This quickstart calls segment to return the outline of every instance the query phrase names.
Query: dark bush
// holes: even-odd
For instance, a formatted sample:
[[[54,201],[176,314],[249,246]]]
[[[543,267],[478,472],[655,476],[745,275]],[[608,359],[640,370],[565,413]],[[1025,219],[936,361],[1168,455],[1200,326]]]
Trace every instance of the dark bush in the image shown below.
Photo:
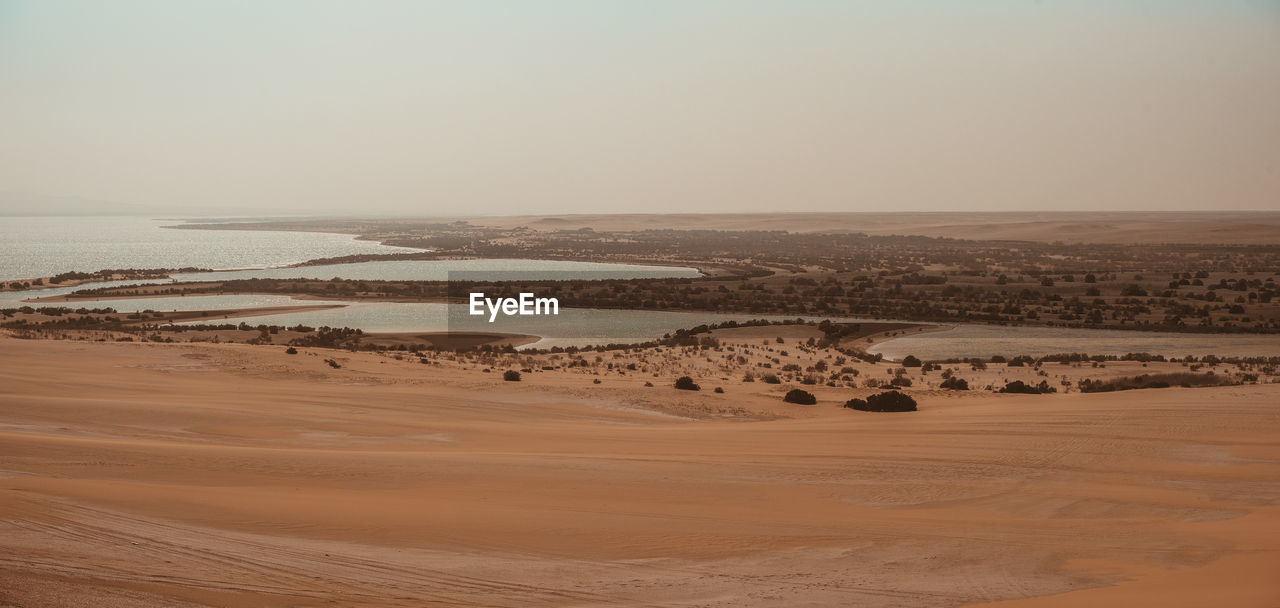
[[[503,380],[506,381],[516,382],[521,381],[521,373],[517,371],[513,370],[508,370],[503,373]]]
[[[767,374],[761,377],[761,381],[765,383],[772,384],[779,384],[782,382],[776,374]]]
[[[291,346],[286,349],[286,354],[294,355],[298,353],[297,349]]]
[[[721,387],[716,387],[714,390],[715,393],[719,393],[722,394],[725,392],[723,388]]]
[[[1048,385],[1047,381],[1042,381],[1036,385],[1030,385],[1018,380],[1007,383],[1005,387],[1001,388],[998,392],[1003,393],[1030,394],[1044,394],[1056,392],[1056,388]]]
[[[904,367],[922,367],[922,361],[918,358],[913,355],[908,355],[902,360],[901,365]]]
[[[851,399],[845,403],[844,407],[861,411],[876,412],[904,412],[917,411],[917,405],[915,400],[906,394],[896,391],[888,391],[869,396],[865,400],[858,398]]]
[[[784,402],[806,405],[812,405],[816,404],[816,397],[807,391],[800,389],[793,389],[784,396]]]
[[[940,386],[941,388],[949,390],[969,390],[969,386],[966,380],[953,376],[943,381]]]
[[[700,386],[694,382],[692,378],[688,376],[682,376],[675,381],[674,386],[676,389],[685,390],[696,391],[700,390]]]
[[[1211,374],[1179,373],[1165,373],[1116,378],[1108,380],[1096,380],[1084,379],[1079,382],[1080,392],[1106,392],[1152,388],[1167,388],[1172,386],[1191,387],[1214,386],[1240,384],[1230,377]]]

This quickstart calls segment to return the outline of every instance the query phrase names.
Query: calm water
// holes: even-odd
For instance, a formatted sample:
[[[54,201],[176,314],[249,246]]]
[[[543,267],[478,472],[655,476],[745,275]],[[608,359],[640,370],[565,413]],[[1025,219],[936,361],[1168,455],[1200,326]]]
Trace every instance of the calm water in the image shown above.
[[[285,279],[290,278],[381,280],[418,280],[441,281],[450,279],[450,273],[471,273],[484,280],[524,280],[582,278],[595,280],[612,279],[685,277],[700,277],[699,271],[693,268],[544,260],[506,259],[470,259],[466,260],[385,261],[288,268],[276,268],[210,273],[189,273],[172,275],[174,279],[183,281],[224,280],[259,278]]]
[[[164,220],[130,217],[0,217],[0,280],[41,277],[72,271],[90,272],[103,269],[196,267],[216,269],[227,268],[257,268],[286,265],[318,258],[359,254],[392,253],[419,250],[386,246],[373,242],[356,240],[352,235],[322,233],[214,230],[184,230],[166,229],[161,226],[180,224],[181,220]]]
[[[881,343],[868,349],[871,353],[879,353],[892,360],[899,360],[909,354],[924,359],[938,359],[1021,355],[1038,356],[1060,353],[1079,353],[1113,355],[1144,352],[1172,357],[1199,356],[1210,354],[1222,356],[1280,356],[1280,336],[1240,334],[1193,334],[1132,331],[975,325],[963,325],[950,330],[906,336]]]

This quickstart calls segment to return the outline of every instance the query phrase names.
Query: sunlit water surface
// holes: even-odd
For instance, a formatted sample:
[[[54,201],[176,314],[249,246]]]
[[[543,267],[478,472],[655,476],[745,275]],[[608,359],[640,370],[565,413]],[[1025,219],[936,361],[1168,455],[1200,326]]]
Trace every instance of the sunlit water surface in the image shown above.
[[[106,269],[195,267],[215,269],[272,267],[298,263],[313,259],[360,254],[395,253],[421,250],[387,246],[374,242],[357,240],[351,235],[323,233],[245,230],[191,230],[163,228],[183,223],[182,220],[133,217],[0,217],[0,281],[51,276],[70,271],[89,272]]]

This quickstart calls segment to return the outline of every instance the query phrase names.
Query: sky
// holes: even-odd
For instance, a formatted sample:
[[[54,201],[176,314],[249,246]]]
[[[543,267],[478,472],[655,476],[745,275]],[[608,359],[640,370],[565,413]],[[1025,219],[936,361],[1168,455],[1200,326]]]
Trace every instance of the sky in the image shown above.
[[[129,208],[199,214],[497,215],[614,212],[1280,210],[1280,1],[772,1],[663,0],[327,2],[0,0],[0,211],[74,203],[89,211]]]

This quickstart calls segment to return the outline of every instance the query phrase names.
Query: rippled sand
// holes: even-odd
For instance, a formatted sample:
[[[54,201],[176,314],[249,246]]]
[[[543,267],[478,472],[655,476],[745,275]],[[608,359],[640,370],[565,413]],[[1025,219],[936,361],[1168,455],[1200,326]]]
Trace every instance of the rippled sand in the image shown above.
[[[278,349],[228,345],[99,344],[0,339],[0,606],[605,606],[942,606],[1013,600],[1012,606],[1181,605],[1275,606],[1280,600],[1280,485],[1280,385],[1043,396],[921,394],[921,412],[902,415],[865,414],[833,407],[836,389],[817,388],[822,405],[806,408],[782,404],[764,383],[730,385],[726,395],[641,387],[644,378],[612,378],[593,386],[589,376],[540,374],[516,385],[461,366],[434,366],[331,351],[287,357]],[[344,367],[331,370],[321,359],[340,355]]]

